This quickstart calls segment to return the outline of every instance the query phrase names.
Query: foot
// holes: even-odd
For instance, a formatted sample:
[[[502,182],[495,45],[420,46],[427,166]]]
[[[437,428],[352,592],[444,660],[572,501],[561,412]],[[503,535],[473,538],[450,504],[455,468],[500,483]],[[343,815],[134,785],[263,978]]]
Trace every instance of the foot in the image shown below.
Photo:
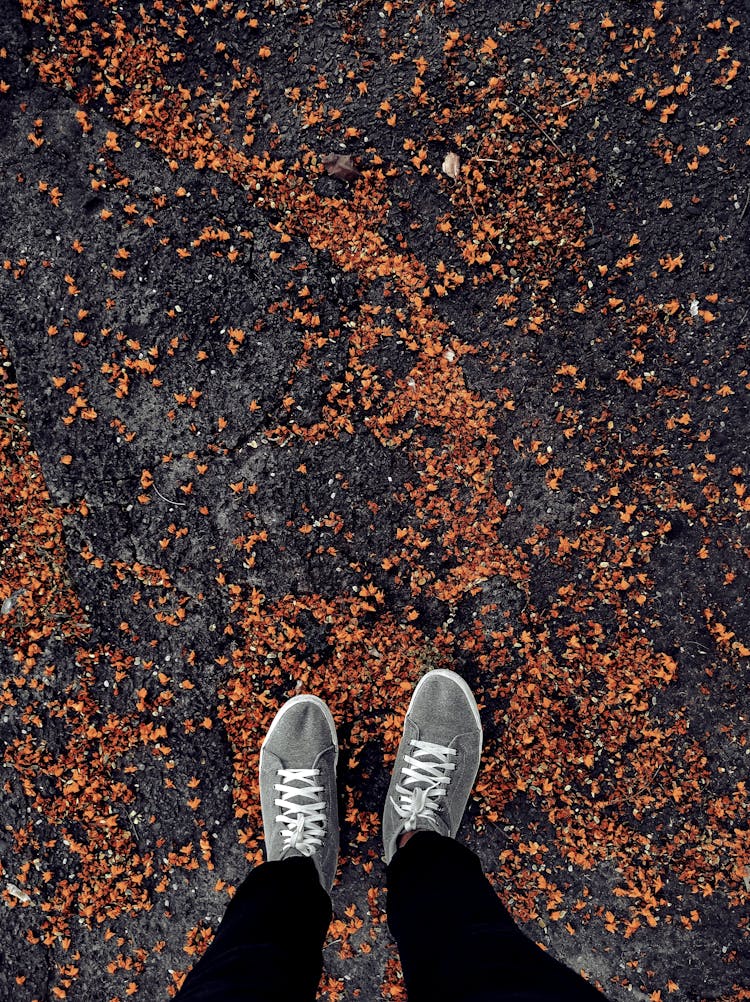
[[[318,871],[322,885],[328,892],[332,887],[338,862],[339,834],[336,777],[338,745],[334,720],[326,704],[315,695],[301,694],[290,699],[281,708],[272,722],[260,751],[260,792],[267,860],[274,861],[296,856],[311,857]]]
[[[386,862],[390,862],[404,833],[425,829],[455,838],[480,764],[482,741],[482,727],[476,702],[468,685],[455,672],[445,669],[435,669],[424,676],[416,686],[404,722],[404,732],[398,750],[384,811],[382,827]]]

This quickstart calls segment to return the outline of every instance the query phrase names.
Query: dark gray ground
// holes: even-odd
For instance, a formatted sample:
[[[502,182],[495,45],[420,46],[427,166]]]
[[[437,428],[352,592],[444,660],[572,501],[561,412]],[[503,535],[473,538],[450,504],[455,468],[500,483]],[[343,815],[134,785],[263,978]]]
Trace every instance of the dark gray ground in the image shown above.
[[[250,39],[234,12],[197,15],[185,4],[186,38],[165,33],[184,56],[164,74],[173,86],[229,94],[234,59],[257,75],[254,154],[270,149],[280,172],[316,194],[311,209],[295,203],[265,164],[259,193],[234,172],[175,160],[174,136],[142,136],[137,122],[122,123],[140,83],[114,88],[110,104],[80,54],[77,90],[40,82],[31,49],[60,54],[73,37],[5,5],[0,72],[2,335],[32,445],[63,529],[65,564],[54,564],[52,584],[35,592],[40,554],[13,549],[6,535],[1,600],[27,581],[25,595],[0,619],[5,751],[0,838],[0,999],[160,998],[222,915],[228,891],[260,857],[252,755],[275,708],[300,684],[330,700],[341,727],[342,865],[323,998],[401,997],[395,955],[385,925],[378,823],[392,753],[411,684],[433,664],[453,663],[476,688],[486,725],[487,763],[463,833],[529,935],[600,983],[610,999],[747,999],[748,33],[741,4],[247,5],[260,22]],[[443,373],[432,368],[428,340],[408,347],[427,310],[407,294],[396,249],[440,282],[439,260],[467,277],[433,305]],[[366,260],[337,255],[326,198],[359,208],[394,268],[375,279]],[[493,278],[460,255],[478,214],[511,221],[484,248],[502,266]],[[488,194],[462,196],[440,170],[445,153],[481,154]],[[299,162],[305,152],[353,154],[365,178],[351,185]],[[502,164],[487,116],[494,87],[514,111],[509,129],[520,145]],[[341,123],[306,127],[290,89],[342,110]],[[210,108],[217,144],[241,149],[245,91],[225,122]],[[355,340],[376,307],[397,332],[367,348]],[[11,498],[28,463],[28,445],[6,455],[2,489]],[[83,614],[35,604],[35,595],[75,594]],[[691,77],[668,117],[659,90]],[[140,41],[152,31],[133,7],[122,13]],[[409,97],[419,57],[428,103]],[[429,173],[414,164],[405,140],[425,149]],[[465,38],[455,59],[444,49],[451,30]],[[114,5],[80,5],[107,24]],[[562,125],[544,109],[572,104]],[[207,227],[229,235],[192,244]]]

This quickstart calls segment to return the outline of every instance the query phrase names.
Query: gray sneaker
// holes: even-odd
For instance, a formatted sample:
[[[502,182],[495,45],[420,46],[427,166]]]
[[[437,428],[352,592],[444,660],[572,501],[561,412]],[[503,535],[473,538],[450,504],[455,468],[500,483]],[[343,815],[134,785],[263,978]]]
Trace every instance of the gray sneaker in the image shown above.
[[[445,669],[434,669],[421,678],[415,689],[405,717],[403,736],[399,746],[385,805],[382,826],[386,864],[390,862],[396,851],[399,837],[406,832],[421,829],[432,830],[451,837],[456,835],[480,764],[482,741],[482,728],[476,701],[467,683],[455,672]]]
[[[326,704],[314,695],[302,694],[289,699],[277,713],[261,746],[259,771],[261,805],[265,837],[267,860],[274,861],[296,856],[311,857],[317,868],[322,886],[329,892],[332,887],[338,862],[339,836],[336,773],[338,745],[334,720]]]

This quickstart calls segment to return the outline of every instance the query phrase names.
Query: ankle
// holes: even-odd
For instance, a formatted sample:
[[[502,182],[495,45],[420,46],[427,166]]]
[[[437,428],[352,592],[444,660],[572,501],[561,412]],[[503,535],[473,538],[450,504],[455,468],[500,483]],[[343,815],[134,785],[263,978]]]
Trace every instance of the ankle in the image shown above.
[[[416,832],[412,830],[402,834],[397,841],[397,847],[399,848],[403,847]]]

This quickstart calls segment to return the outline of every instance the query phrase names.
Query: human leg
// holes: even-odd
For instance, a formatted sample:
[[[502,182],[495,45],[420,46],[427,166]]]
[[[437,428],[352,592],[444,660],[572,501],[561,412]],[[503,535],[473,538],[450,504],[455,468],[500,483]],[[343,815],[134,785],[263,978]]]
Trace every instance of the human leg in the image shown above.
[[[476,702],[465,682],[453,672],[438,669],[424,676],[415,689],[406,717],[383,816],[383,834],[388,880],[388,924],[398,944],[410,1002],[548,1002],[601,1001],[602,996],[577,975],[555,961],[521,933],[487,881],[477,857],[455,838],[481,758],[482,730]]]
[[[388,889],[387,904],[388,924],[398,945],[410,1002],[502,1002],[602,1002],[602,996],[582,978],[552,958],[520,931],[483,874],[478,857],[462,844],[444,835],[422,830],[394,854],[387,872]]]
[[[180,1002],[298,1002],[314,999],[322,968],[322,946],[331,917],[330,891],[337,867],[339,835],[336,792],[337,741],[334,721],[326,705],[315,696],[301,695],[287,701],[276,716],[260,749],[260,791],[267,861],[252,871],[234,896],[211,944],[184,982],[178,997]]]
[[[332,914],[330,898],[321,885],[318,873],[312,859],[301,856],[264,863],[255,868],[242,883],[229,905],[213,940],[201,958],[189,973],[177,997],[178,1002],[281,1002],[314,1000],[322,969],[322,947]]]

